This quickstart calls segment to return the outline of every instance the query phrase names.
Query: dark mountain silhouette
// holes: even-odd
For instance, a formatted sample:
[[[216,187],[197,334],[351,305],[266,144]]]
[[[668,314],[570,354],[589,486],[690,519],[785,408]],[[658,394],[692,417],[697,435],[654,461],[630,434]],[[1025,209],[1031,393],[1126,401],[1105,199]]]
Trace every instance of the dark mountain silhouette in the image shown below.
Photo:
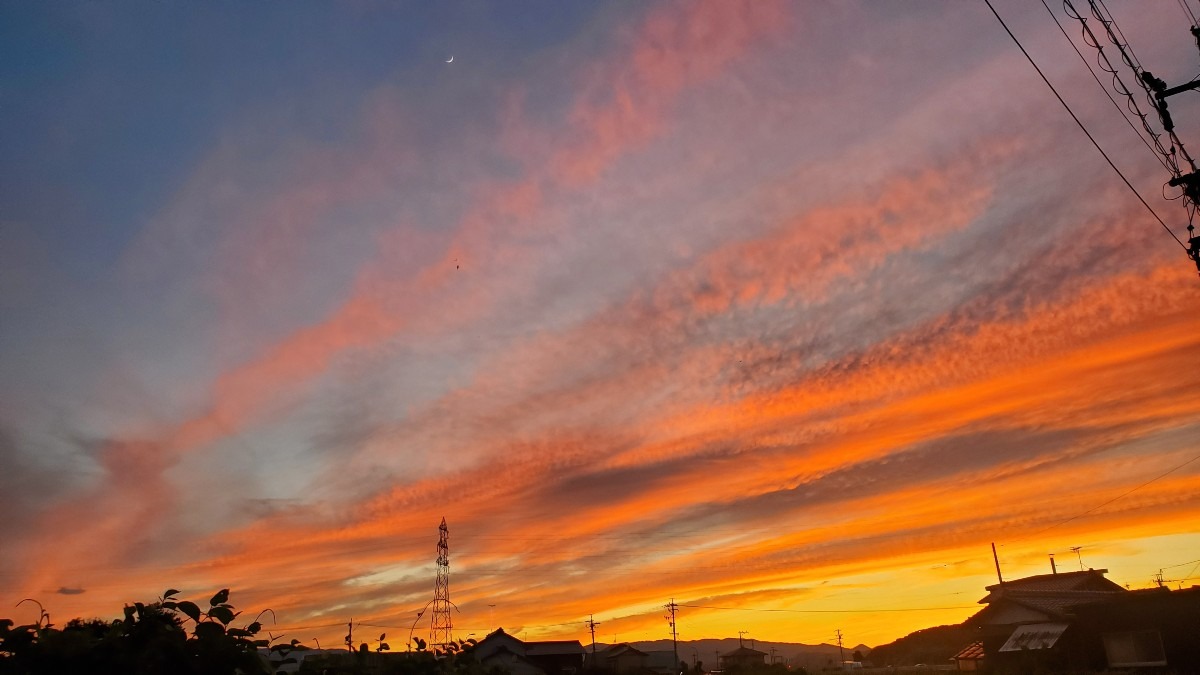
[[[959,625],[944,625],[916,631],[891,643],[879,646],[872,650],[869,656],[871,663],[876,666],[910,666],[918,663],[932,665],[946,665],[954,655],[977,638],[974,629]]]
[[[777,642],[743,639],[742,645],[764,652],[770,660],[773,647],[776,661],[787,663],[795,667],[803,667],[811,672],[838,663],[840,657],[838,645],[825,643],[813,645],[801,643]],[[679,641],[678,650],[680,660],[692,665],[694,659],[703,663],[706,669],[716,668],[716,652],[724,654],[738,648],[739,640],[734,638]],[[649,641],[636,641],[628,643],[641,651],[672,651],[672,642],[668,639]],[[844,659],[850,660],[855,649],[867,656],[872,648],[861,644],[852,646],[848,644],[843,647]],[[609,645],[597,643],[597,650],[602,649]],[[583,646],[590,652],[590,643]]]

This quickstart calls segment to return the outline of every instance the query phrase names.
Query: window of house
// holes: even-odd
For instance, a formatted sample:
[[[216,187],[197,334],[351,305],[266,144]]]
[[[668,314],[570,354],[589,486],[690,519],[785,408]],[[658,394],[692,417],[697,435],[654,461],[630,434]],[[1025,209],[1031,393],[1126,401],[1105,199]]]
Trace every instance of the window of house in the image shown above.
[[[1102,635],[1109,667],[1163,666],[1167,665],[1160,635],[1156,630],[1142,630],[1111,633]]]

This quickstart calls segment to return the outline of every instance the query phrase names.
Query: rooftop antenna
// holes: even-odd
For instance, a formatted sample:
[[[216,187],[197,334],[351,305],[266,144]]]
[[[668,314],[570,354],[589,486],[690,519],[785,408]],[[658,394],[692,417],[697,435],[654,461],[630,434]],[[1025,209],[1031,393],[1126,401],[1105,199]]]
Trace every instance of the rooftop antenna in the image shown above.
[[[452,642],[452,630],[451,605],[449,596],[448,526],[443,516],[439,529],[439,541],[437,547],[437,569],[430,636],[430,643],[443,646]]]
[[[995,544],[994,545],[994,541],[991,545],[995,566],[999,584],[1002,586],[1004,582],[1002,577]]]
[[[1082,546],[1076,546],[1069,549],[1076,553],[1080,568],[1081,571],[1083,571],[1084,567],[1082,563],[1080,552]]]

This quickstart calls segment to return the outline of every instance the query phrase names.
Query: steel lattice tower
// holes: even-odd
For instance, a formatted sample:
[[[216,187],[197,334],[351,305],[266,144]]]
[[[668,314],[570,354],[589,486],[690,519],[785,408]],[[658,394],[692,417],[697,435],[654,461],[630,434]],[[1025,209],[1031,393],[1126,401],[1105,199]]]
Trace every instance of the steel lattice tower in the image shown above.
[[[446,645],[452,641],[452,629],[451,606],[449,594],[448,526],[443,516],[439,529],[437,568],[430,635],[430,645]]]

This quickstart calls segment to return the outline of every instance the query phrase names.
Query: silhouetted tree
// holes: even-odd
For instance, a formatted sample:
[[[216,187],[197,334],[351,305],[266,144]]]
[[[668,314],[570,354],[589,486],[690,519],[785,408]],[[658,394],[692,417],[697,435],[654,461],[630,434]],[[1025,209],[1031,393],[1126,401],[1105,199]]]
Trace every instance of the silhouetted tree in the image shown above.
[[[270,647],[278,657],[277,664],[295,662],[282,651],[287,645],[271,647],[270,641],[256,638],[262,626],[256,621],[242,628],[229,626],[238,615],[228,601],[229,589],[223,589],[212,597],[205,612],[194,602],[173,599],[179,592],[171,588],[154,604],[135,603],[124,607],[123,618],[109,622],[101,619],[73,619],[60,630],[53,627],[45,611],[36,623],[14,627],[12,620],[0,619],[0,675],[39,675],[43,673],[84,673],[99,675],[146,675],[164,673],[224,675],[266,673],[268,668],[257,652],[259,647]]]

